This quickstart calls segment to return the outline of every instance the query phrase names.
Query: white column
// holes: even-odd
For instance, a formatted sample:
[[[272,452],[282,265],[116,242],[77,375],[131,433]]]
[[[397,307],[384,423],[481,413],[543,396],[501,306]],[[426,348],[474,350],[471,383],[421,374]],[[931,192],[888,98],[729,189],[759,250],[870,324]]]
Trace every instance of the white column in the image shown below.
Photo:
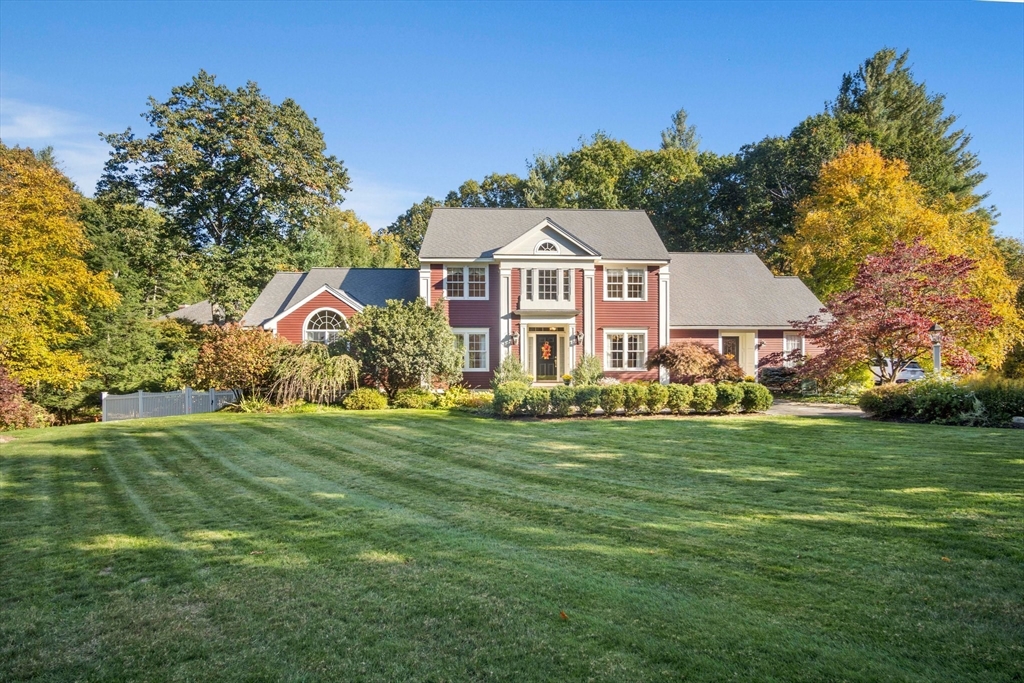
[[[419,294],[426,302],[429,306],[431,302],[429,297],[430,293],[430,266],[428,263],[425,267],[421,267],[419,271]]]
[[[659,268],[659,328],[658,332],[659,346],[664,346],[668,344],[670,336],[669,330],[670,320],[670,285],[668,265]],[[659,379],[662,384],[668,384],[670,380],[668,371],[662,366],[659,370]]]
[[[508,354],[510,350],[510,345],[512,328],[511,313],[511,301],[512,297],[511,288],[511,277],[512,273],[511,269],[500,269],[500,323],[499,328],[500,332],[500,356],[499,360],[503,360]]]
[[[595,317],[596,306],[595,297],[595,271],[592,267],[584,270],[584,283],[585,295],[584,318],[584,353],[591,355],[595,354],[595,336],[596,332]]]

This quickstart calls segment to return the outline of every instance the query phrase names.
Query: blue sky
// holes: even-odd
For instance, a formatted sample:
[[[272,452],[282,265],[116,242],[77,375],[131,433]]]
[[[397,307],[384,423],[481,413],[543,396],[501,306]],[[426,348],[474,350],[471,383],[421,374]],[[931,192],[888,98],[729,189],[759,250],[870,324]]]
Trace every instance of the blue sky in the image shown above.
[[[566,150],[599,129],[641,148],[655,147],[674,110],[685,105],[707,148],[723,154],[769,135],[783,134],[835,96],[841,77],[882,46],[910,50],[916,76],[947,97],[947,106],[974,137],[973,145],[989,178],[983,187],[1002,214],[997,231],[1022,237],[1024,225],[1024,5],[998,2],[840,3],[362,4],[340,3],[30,3],[0,2],[0,135],[8,145],[54,146],[69,175],[90,194],[107,153],[96,133],[144,129],[140,116],[149,95],[162,99],[203,67],[232,87],[254,79],[275,102],[290,96],[320,123],[330,152],[345,161],[354,186],[345,203],[379,229],[425,195],[440,197],[463,181],[493,172],[524,172],[532,155]]]

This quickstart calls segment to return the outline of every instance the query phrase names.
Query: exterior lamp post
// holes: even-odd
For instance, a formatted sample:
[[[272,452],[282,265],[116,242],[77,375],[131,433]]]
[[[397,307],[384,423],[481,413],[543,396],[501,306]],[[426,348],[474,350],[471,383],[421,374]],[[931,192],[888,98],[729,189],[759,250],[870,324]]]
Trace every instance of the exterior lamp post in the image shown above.
[[[933,370],[935,374],[941,373],[941,340],[943,329],[937,322],[929,330],[929,335],[933,345]]]

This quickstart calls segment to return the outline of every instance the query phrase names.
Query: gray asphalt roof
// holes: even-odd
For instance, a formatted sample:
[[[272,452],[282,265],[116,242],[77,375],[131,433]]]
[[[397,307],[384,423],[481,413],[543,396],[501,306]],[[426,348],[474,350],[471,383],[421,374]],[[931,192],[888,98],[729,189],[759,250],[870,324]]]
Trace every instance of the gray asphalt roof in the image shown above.
[[[433,210],[420,251],[421,260],[441,260],[447,258],[488,258],[496,251],[548,218],[599,253],[606,260],[668,260],[668,253],[645,211],[554,209],[453,208],[438,207]]]
[[[216,322],[224,320],[224,309],[218,304],[215,308],[208,299],[193,304],[185,306],[161,316],[157,319],[176,319],[187,320],[202,325],[210,325]]]
[[[259,326],[301,301],[325,284],[343,291],[364,305],[382,306],[390,299],[413,300],[419,295],[418,271],[413,269],[336,268],[313,268],[308,273],[280,272],[275,275],[243,317],[242,324],[249,326]]]
[[[820,311],[822,304],[798,277],[775,277],[755,254],[741,253],[671,253],[670,276],[670,325],[675,326],[720,328],[725,327],[748,328],[789,326],[791,320],[801,320]]]

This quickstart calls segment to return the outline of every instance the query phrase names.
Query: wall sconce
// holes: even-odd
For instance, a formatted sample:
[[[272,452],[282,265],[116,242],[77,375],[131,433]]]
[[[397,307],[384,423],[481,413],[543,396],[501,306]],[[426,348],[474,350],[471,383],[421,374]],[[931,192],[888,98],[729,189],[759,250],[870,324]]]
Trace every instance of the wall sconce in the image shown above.
[[[511,344],[516,345],[519,343],[520,335],[519,331],[513,331],[510,336]]]
[[[581,332],[578,332],[571,336],[571,340],[573,344],[578,346],[583,344],[585,337],[585,333]]]
[[[761,340],[760,340],[755,344],[755,348],[759,350],[760,349],[765,345],[765,341]]]

